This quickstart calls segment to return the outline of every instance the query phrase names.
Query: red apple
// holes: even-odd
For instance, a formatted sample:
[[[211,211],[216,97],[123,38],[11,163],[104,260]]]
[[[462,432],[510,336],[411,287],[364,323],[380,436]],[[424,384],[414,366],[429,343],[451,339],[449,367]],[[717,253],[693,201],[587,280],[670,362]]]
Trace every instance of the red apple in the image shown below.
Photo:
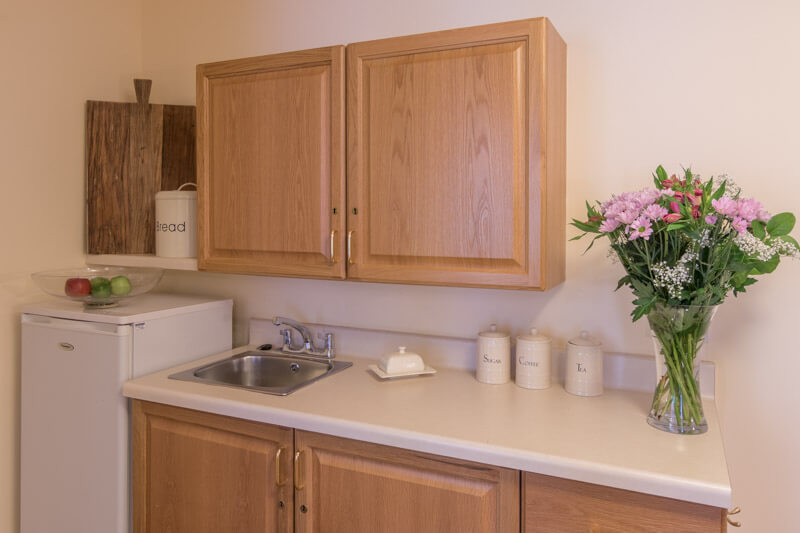
[[[81,297],[89,295],[91,292],[91,284],[88,278],[71,278],[66,281],[64,290],[66,295],[72,297]]]

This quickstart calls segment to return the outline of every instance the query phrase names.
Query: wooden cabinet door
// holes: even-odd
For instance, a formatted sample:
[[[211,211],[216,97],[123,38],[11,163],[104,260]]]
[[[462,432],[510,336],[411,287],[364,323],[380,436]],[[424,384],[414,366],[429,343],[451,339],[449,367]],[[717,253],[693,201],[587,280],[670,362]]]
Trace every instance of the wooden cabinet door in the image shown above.
[[[351,44],[347,46],[348,184],[349,278],[372,281],[546,289],[564,280],[565,243],[565,98],[566,46],[547,19],[535,19]]]
[[[201,270],[302,277],[344,278],[345,175],[344,158],[344,46],[317,49],[201,65],[197,66],[198,210],[198,263]]]
[[[296,431],[297,475],[295,497],[295,530],[299,533],[451,533],[490,532],[517,533],[519,529],[519,471],[511,470],[302,431]]]
[[[523,533],[577,533],[584,532],[603,533],[706,533],[726,531],[725,509],[623,490],[525,472],[523,476]]]
[[[252,533],[291,532],[293,525],[292,507],[291,458],[293,435],[290,429],[140,401],[133,401],[133,525],[135,533],[216,533],[225,532]]]

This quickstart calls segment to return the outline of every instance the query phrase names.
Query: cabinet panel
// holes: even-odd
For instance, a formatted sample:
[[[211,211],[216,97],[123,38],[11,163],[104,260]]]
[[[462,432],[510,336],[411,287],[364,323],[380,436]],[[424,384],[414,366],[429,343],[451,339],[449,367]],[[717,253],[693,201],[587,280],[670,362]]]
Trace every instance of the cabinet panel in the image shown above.
[[[546,19],[536,19],[348,45],[348,229],[353,232],[348,276],[353,279],[545,289],[563,280],[563,244],[555,241],[565,239],[564,204],[564,131],[565,101],[554,93],[564,93],[565,45]]]
[[[299,483],[301,490],[296,490],[296,531],[322,533],[396,533],[412,531],[416,533],[469,532],[519,532],[519,472],[383,446],[296,430],[296,448],[299,454]]]
[[[344,47],[328,48],[225,62],[198,66],[199,225],[200,233],[199,268],[209,270],[284,275],[343,278],[344,274],[344,155],[343,74]]]
[[[600,532],[629,533],[693,533],[726,531],[725,510],[714,507],[586,483],[567,480],[538,474],[523,473],[523,533],[545,532],[550,533]]]
[[[262,533],[291,531],[293,519],[292,515],[291,470],[292,430],[156,404],[135,401],[133,421],[134,433],[133,473],[134,493],[134,532],[139,533],[212,533],[227,531]],[[281,471],[275,472],[279,460]]]

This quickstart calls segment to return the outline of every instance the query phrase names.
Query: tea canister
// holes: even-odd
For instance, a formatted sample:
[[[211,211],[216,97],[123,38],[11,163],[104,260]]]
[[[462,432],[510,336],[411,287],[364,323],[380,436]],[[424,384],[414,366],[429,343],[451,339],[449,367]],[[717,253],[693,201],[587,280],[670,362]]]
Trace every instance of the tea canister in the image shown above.
[[[197,256],[197,191],[182,190],[189,185],[196,187],[195,183],[187,183],[180,186],[178,190],[157,192],[155,196],[155,214],[156,218],[155,231],[155,241],[156,257],[175,257],[188,258]]]
[[[502,384],[510,381],[510,337],[506,332],[498,331],[496,325],[492,324],[489,330],[478,333],[476,376],[478,381],[490,384]]]
[[[551,381],[551,339],[539,333],[536,328],[532,328],[528,335],[518,336],[516,340],[516,374],[515,381],[518,386],[531,389],[544,389],[550,387]]]
[[[565,372],[565,388],[567,392],[581,396],[595,396],[603,394],[603,355],[601,343],[589,335],[588,331],[581,331],[580,336],[569,341],[567,345]]]

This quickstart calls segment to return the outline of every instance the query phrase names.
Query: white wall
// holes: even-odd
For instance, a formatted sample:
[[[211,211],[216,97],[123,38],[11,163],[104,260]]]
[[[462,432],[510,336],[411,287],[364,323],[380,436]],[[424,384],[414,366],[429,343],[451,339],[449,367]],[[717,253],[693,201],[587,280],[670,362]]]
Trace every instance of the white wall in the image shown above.
[[[584,199],[605,199],[613,193],[650,185],[650,174],[660,162],[673,172],[688,164],[702,175],[728,173],[774,212],[797,210],[800,193],[796,157],[800,141],[800,67],[800,35],[797,31],[800,7],[796,2],[708,1],[643,2],[635,0],[583,0],[563,1],[497,0],[493,2],[442,0],[352,0],[240,1],[228,3],[182,0],[144,0],[143,67],[154,79],[153,100],[168,103],[194,103],[194,65],[198,63],[538,16],[549,16],[568,44],[568,215],[582,217]],[[583,243],[571,243],[568,248],[568,282],[546,293],[333,282],[192,273],[170,273],[164,286],[187,291],[235,297],[238,343],[246,340],[244,326],[247,316],[279,313],[310,321],[469,336],[493,321],[519,332],[533,321],[563,342],[584,328],[594,331],[611,350],[646,353],[651,350],[644,322],[634,325],[628,320],[630,294],[612,292],[621,270],[606,259],[604,246],[582,256]],[[800,296],[800,263],[788,262],[741,297],[728,301],[716,317],[713,351],[718,368],[722,425],[736,504],[743,507],[744,532],[789,531],[796,525],[795,507],[800,494],[800,463],[793,454],[800,441],[800,392],[795,385],[800,369],[795,346],[796,331],[795,304]]]
[[[0,4],[0,179],[3,200],[0,212],[0,424],[0,532],[18,532],[19,433],[19,309],[24,302],[43,297],[30,280],[29,273],[45,269],[83,265],[85,103],[86,99],[133,100],[131,79],[141,66],[141,27],[142,5],[140,0],[106,2],[101,0],[49,1],[3,0]]]

